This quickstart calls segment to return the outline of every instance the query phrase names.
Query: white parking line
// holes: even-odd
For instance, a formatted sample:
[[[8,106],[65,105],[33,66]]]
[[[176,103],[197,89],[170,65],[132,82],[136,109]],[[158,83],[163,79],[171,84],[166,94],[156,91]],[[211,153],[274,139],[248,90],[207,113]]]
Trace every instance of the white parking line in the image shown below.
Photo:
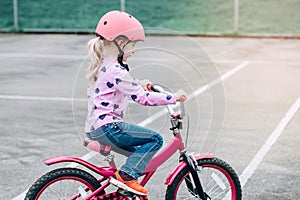
[[[218,84],[230,77],[245,67],[249,64],[249,61],[246,61],[237,66],[233,69],[224,74],[220,77],[210,82],[206,85],[198,89],[188,96],[188,98],[189,100],[201,94]],[[145,126],[150,123],[162,116],[168,111],[166,109],[162,109],[164,110],[158,112],[145,120],[139,123],[138,125],[143,126]],[[89,152],[91,153],[86,154],[80,158],[83,159],[88,160],[96,155],[99,155],[94,152]],[[23,200],[28,190],[26,190],[26,191],[14,198],[13,200]],[[73,163],[72,163],[67,166],[68,167],[75,167],[79,164]]]
[[[87,59],[88,57],[87,55],[83,55],[79,54],[76,55],[72,54],[73,55],[67,54],[49,54],[29,53],[0,53],[0,59],[1,57],[8,58],[18,58],[16,57],[23,58],[49,58],[62,59],[83,60]],[[275,64],[294,65],[300,65],[300,62],[294,61],[285,61],[273,59],[274,60],[249,60],[250,63],[256,64],[269,65]],[[162,61],[160,62],[166,61],[170,61],[170,59],[168,58],[162,58],[142,57],[143,56],[134,58],[137,61]],[[225,63],[223,64],[232,63],[240,63],[244,61],[242,60],[236,60],[225,59],[227,60],[221,59],[223,60],[213,60],[213,62],[217,63]],[[201,61],[200,62],[198,58],[194,58],[192,59],[188,59],[191,60],[195,61],[198,63],[213,63],[209,60],[205,61]]]
[[[250,177],[251,177],[262,161],[264,157],[268,152],[271,148],[274,143],[275,143],[282,133],[288,124],[300,107],[300,95],[297,100],[295,102],[290,108],[284,117],[280,122],[266,141],[248,165],[243,172],[240,177],[242,188],[246,184]]]
[[[78,55],[62,54],[47,54],[29,53],[0,53],[0,57],[17,58],[17,57],[22,58],[47,58],[64,59],[77,59],[82,60],[87,58],[87,56],[85,55]]]
[[[16,197],[11,200],[24,200],[27,192],[28,192],[29,189],[26,190]]]
[[[70,102],[74,101],[78,101],[83,102],[88,100],[86,99],[80,98],[76,98],[58,97],[48,97],[30,96],[12,95],[0,95],[0,99],[11,100],[26,100],[43,101],[70,101]]]
[[[212,81],[207,84],[196,90],[191,94],[188,95],[188,101],[201,94],[218,84],[225,80],[234,74],[242,69],[249,64],[249,61],[245,61],[233,69],[227,72],[220,77]],[[138,124],[141,126],[145,126],[164,115],[164,114],[168,112],[168,110],[166,109],[162,109],[164,110],[159,111],[143,121]]]

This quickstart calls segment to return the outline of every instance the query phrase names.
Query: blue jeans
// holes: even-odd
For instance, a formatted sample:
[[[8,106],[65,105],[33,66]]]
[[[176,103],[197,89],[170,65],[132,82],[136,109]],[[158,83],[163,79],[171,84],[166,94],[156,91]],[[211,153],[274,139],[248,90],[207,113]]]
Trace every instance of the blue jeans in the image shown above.
[[[157,151],[161,148],[163,144],[163,140],[162,136],[158,133],[143,127],[136,125],[123,122],[114,122],[116,123],[107,124],[90,133],[87,133],[87,136],[104,144],[112,146],[113,150],[124,155],[128,156],[127,160],[123,166],[119,169],[136,179],[140,176],[147,166]]]

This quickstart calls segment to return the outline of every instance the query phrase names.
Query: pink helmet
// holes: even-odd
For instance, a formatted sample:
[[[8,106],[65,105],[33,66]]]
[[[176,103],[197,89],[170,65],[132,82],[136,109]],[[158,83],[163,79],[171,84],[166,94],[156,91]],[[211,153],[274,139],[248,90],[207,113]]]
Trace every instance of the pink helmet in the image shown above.
[[[131,41],[144,41],[145,37],[145,34],[144,29],[141,23],[135,18],[129,14],[125,12],[119,11],[111,11],[102,16],[98,23],[95,33],[97,35],[99,35],[109,41],[113,41],[115,39],[119,36],[125,36]]]

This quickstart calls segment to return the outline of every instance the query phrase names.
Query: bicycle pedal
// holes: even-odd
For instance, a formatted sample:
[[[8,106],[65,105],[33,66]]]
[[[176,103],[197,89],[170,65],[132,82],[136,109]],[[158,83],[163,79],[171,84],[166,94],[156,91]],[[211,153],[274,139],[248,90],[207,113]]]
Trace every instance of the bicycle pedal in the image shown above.
[[[130,197],[131,198],[135,196],[136,194],[133,193],[123,189],[118,189],[117,192],[118,193],[124,196]]]

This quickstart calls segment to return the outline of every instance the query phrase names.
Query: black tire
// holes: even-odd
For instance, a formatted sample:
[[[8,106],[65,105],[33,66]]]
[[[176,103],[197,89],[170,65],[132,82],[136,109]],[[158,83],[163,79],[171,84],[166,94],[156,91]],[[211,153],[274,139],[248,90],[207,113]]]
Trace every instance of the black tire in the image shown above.
[[[229,200],[242,200],[242,193],[239,179],[236,173],[232,167],[224,161],[218,158],[213,158],[211,159],[203,159],[197,160],[199,171],[198,173],[203,189],[212,200],[224,199]],[[191,176],[187,166],[177,175],[172,184],[167,187],[165,199],[168,200],[194,199],[201,199],[192,193],[194,192],[189,191],[186,185],[186,181],[191,180]]]
[[[69,199],[73,196],[79,193],[78,187],[84,188],[88,187],[90,191],[95,191],[100,185],[98,181],[94,177],[88,173],[82,170],[73,168],[61,168],[49,172],[40,178],[31,186],[26,195],[25,200],[42,200],[47,199],[52,200]],[[69,183],[73,185],[69,188],[67,187]],[[81,196],[76,199],[83,199]]]

